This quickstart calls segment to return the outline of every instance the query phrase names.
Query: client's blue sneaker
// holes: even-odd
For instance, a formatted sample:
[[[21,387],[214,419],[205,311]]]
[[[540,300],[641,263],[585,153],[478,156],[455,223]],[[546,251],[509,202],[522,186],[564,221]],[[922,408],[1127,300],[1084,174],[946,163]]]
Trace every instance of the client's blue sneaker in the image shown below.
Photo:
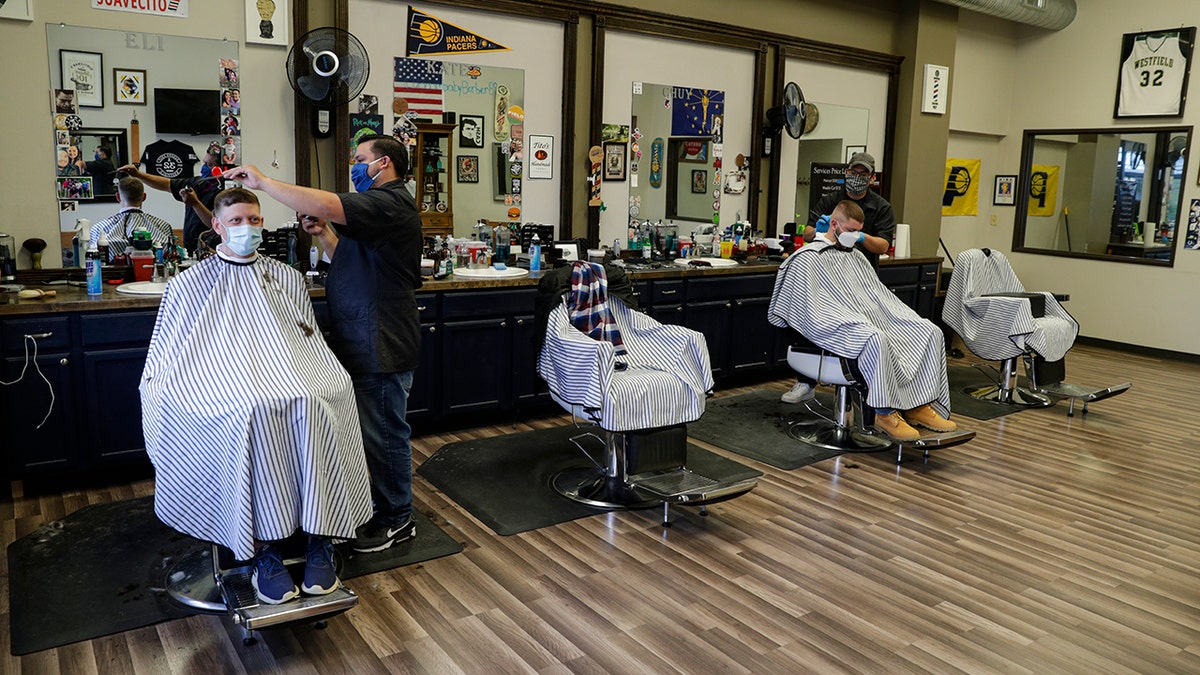
[[[327,594],[335,590],[339,585],[333,557],[334,551],[331,541],[327,538],[312,536],[309,541],[306,551],[306,562],[302,587],[303,592],[310,595],[320,595]]]
[[[295,598],[299,595],[299,591],[283,563],[280,553],[276,547],[269,545],[263,547],[253,559],[252,583],[259,601],[270,604],[280,604]]]

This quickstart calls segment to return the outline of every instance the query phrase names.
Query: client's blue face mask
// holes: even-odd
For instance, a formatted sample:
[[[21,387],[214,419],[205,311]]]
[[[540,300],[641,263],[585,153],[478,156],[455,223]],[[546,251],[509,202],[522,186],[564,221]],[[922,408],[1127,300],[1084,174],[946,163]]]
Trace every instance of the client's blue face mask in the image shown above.
[[[368,172],[369,167],[375,163],[383,159],[382,156],[373,161],[368,163],[357,163],[352,166],[351,171],[351,179],[357,192],[365,192],[373,185],[374,181],[378,174],[374,177],[370,176]]]
[[[258,226],[246,225],[225,227],[227,239],[224,244],[237,256],[248,257],[254,253],[261,244],[263,239],[263,228]]]

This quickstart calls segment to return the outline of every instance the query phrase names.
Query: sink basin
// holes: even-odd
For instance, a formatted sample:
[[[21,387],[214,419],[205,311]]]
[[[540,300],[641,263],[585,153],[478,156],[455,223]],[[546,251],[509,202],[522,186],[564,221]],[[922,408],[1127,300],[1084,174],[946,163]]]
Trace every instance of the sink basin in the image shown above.
[[[706,262],[712,267],[732,267],[737,266],[737,262],[731,259],[706,257],[701,257],[697,258],[678,258],[674,261],[676,265],[685,266],[689,265],[689,261],[694,260],[698,260]]]
[[[477,269],[465,268],[456,268],[453,273],[454,277],[467,278],[480,278],[495,279],[516,278],[528,276],[529,272],[528,270],[521,268],[508,267],[502,271],[491,267]]]
[[[162,295],[167,285],[165,282],[159,282],[143,281],[141,282],[132,282],[119,285],[116,290],[118,293],[122,293],[136,295]]]

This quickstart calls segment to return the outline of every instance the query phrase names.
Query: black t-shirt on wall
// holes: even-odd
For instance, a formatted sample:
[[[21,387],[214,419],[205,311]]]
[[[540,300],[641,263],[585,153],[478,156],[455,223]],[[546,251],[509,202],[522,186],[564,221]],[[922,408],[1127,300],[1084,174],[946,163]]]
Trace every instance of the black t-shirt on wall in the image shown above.
[[[142,154],[141,161],[146,173],[171,179],[182,178],[189,178],[194,176],[194,166],[199,160],[193,148],[185,143],[176,140],[170,141],[164,141],[160,140],[148,145]]]

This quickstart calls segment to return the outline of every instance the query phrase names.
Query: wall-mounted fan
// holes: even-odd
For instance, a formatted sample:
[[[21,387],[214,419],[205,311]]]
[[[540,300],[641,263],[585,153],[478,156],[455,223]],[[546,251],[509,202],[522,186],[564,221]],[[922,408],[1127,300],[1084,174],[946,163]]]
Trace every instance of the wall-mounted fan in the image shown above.
[[[320,27],[305,34],[293,45],[287,57],[286,68],[289,81],[294,90],[319,109],[327,110],[347,103],[359,95],[367,83],[370,68],[369,59],[365,48],[355,36],[346,31],[331,27]]]
[[[1178,161],[1186,152],[1188,141],[1187,136],[1175,136],[1169,142],[1166,161],[1166,166],[1174,166]]]
[[[786,130],[789,136],[798,140],[806,130],[806,120],[807,110],[803,93],[799,86],[794,82],[788,82],[785,87],[781,103],[767,110],[767,124],[763,131],[766,136],[766,154],[770,154],[770,143],[782,130]]]

